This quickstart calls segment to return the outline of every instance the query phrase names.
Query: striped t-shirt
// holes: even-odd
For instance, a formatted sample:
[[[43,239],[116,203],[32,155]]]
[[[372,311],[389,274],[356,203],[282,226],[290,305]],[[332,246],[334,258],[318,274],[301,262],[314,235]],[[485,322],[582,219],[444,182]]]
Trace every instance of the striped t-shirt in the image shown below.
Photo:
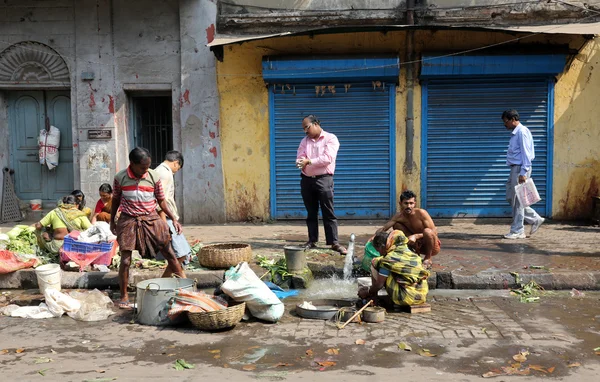
[[[157,200],[165,200],[165,194],[159,176],[155,171],[150,169],[141,178],[137,178],[129,168],[121,171],[115,175],[113,189],[113,198],[121,198],[121,212],[131,216],[136,216],[147,215],[156,210],[157,206]]]

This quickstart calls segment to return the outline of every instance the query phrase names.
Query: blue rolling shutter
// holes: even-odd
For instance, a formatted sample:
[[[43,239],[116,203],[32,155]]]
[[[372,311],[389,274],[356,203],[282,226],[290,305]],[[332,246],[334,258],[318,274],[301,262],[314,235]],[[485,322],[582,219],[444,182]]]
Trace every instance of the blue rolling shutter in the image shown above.
[[[423,97],[423,155],[422,190],[424,205],[432,216],[443,217],[463,216],[486,217],[502,217],[511,215],[510,207],[505,199],[505,183],[510,170],[506,165],[506,152],[510,135],[501,122],[501,115],[504,110],[514,107],[520,114],[522,123],[530,129],[534,138],[536,158],[533,162],[533,179],[543,200],[533,207],[542,215],[546,215],[550,210],[548,199],[549,170],[548,165],[552,154],[548,152],[548,141],[552,126],[551,85],[547,78],[506,78],[500,79],[433,79],[425,82]]]
[[[395,86],[382,82],[377,88],[370,83],[352,83],[347,90],[344,84],[329,84],[325,86],[312,84],[270,85],[271,127],[271,200],[272,216],[278,219],[290,219],[305,218],[306,212],[300,192],[300,172],[295,166],[297,148],[304,135],[301,125],[302,118],[309,114],[316,114],[321,121],[323,129],[336,135],[340,142],[340,149],[338,153],[334,181],[336,216],[341,219],[388,218],[394,205],[394,174],[391,158],[393,150],[393,100]]]

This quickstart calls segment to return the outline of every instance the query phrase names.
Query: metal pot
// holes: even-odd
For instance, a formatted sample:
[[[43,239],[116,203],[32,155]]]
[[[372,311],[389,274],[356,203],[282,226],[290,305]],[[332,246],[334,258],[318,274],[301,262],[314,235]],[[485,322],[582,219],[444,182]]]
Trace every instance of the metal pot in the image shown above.
[[[167,316],[169,308],[169,300],[175,296],[177,289],[195,290],[196,281],[191,279],[171,278],[156,278],[139,282],[136,286],[136,304],[137,310],[136,317],[138,322],[143,325],[164,326],[177,324],[180,320],[173,321]]]

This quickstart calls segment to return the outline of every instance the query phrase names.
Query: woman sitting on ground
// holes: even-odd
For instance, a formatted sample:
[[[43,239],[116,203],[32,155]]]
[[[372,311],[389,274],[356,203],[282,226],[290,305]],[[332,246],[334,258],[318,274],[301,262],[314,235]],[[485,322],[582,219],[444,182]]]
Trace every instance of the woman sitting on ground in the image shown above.
[[[77,201],[77,206],[79,210],[84,212],[89,220],[92,216],[92,210],[88,207],[86,207],[86,201],[84,193],[80,190],[75,190],[71,192],[71,195],[75,196]]]
[[[362,287],[357,294],[364,299],[376,299],[378,291],[385,286],[386,290],[394,305],[401,306],[422,304],[426,302],[428,287],[427,279],[430,274],[422,265],[422,260],[420,256],[410,250],[407,246],[408,240],[402,231],[396,230],[389,233],[385,232],[377,233],[371,243],[381,256],[373,259],[371,263],[371,273],[372,283],[371,287]]]
[[[93,214],[91,219],[91,223],[94,224],[99,221],[110,223],[112,204],[112,189],[111,184],[105,183],[100,186],[99,191],[100,201],[99,199],[97,203]]]
[[[65,238],[70,232],[75,230],[84,231],[91,227],[91,224],[84,212],[79,210],[75,196],[70,195],[64,197],[58,207],[49,212],[42,220],[35,224],[36,232],[38,239],[38,245],[43,249],[53,254],[57,254],[62,246]]]

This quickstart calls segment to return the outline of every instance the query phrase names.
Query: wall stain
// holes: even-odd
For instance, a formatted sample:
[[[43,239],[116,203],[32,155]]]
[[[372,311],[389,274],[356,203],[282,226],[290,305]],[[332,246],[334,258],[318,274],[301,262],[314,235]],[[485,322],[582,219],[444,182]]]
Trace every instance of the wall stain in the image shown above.
[[[96,104],[94,94],[93,92],[90,92],[90,98],[89,96],[90,101],[88,105],[89,105],[90,109],[91,108],[95,107]]]
[[[211,24],[206,30],[207,43],[211,43],[214,39],[215,33],[215,25],[213,24]]]
[[[114,105],[114,99],[110,94],[109,97],[109,105],[108,107],[109,113],[114,114],[115,112]]]
[[[257,193],[256,185],[254,184],[249,188],[238,182],[236,182],[233,192],[235,193],[235,198],[236,202],[234,208],[234,216],[231,217],[233,221],[253,221],[260,220],[259,215],[263,213],[257,214],[256,210],[260,203]]]
[[[600,161],[593,160],[579,165],[571,174],[569,178],[568,187],[565,197],[559,200],[559,211],[552,215],[556,218],[561,219],[572,220],[589,219],[592,212],[592,197],[600,195],[600,179],[594,174],[600,174]]]
[[[217,148],[215,147],[212,147],[208,150],[215,156],[213,157],[217,158]]]
[[[209,135],[211,139],[215,139],[216,137],[216,136],[215,132],[210,131],[209,134]]]

